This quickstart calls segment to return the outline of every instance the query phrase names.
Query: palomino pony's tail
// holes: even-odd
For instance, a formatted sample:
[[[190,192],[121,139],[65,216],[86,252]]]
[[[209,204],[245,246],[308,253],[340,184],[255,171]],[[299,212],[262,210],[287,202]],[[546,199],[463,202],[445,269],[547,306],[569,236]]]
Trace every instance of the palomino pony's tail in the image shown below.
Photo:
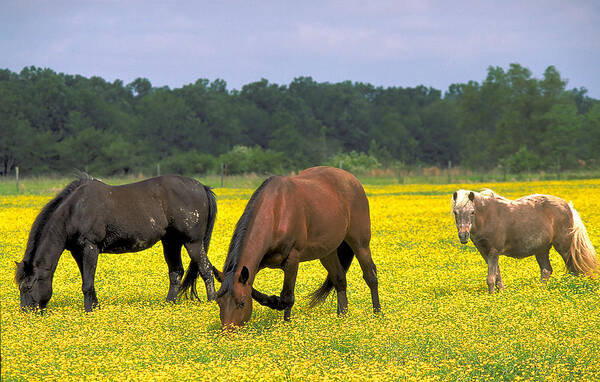
[[[322,285],[315,291],[310,295],[311,299],[309,306],[312,308],[324,302],[334,286],[329,274],[326,279]],[[337,250],[337,255],[344,270],[346,273],[351,264],[354,254],[352,250],[348,244],[344,241],[340,245]]]
[[[186,295],[188,290],[190,290],[190,299],[196,298],[196,299],[200,300],[196,288],[196,281],[200,272],[200,265],[196,260],[192,258],[184,277],[181,282],[179,290],[179,297]],[[207,256],[208,251],[216,217],[217,211],[217,207],[215,195],[211,188],[205,185],[204,187],[208,201],[208,211],[207,226],[203,240],[204,256]]]
[[[572,235],[571,243],[569,251],[569,258],[567,262],[567,266],[570,271],[575,274],[585,274],[592,277],[598,277],[598,261],[594,247],[589,238],[584,225],[578,213],[573,207],[572,203],[568,203],[572,214],[573,221],[570,234]]]

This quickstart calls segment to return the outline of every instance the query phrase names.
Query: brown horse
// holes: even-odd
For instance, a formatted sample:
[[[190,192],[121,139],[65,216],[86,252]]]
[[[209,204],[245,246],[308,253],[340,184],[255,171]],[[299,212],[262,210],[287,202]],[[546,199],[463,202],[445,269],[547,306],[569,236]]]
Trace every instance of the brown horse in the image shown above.
[[[289,320],[294,300],[294,291],[299,262],[319,259],[328,272],[326,280],[312,296],[312,305],[322,302],[334,286],[337,292],[338,313],[343,315],[347,311],[346,274],[354,255],[359,262],[366,282],[370,289],[374,312],[380,311],[376,267],[372,260],[369,246],[371,237],[369,207],[365,192],[357,179],[346,171],[329,167],[317,167],[308,169],[293,177],[275,176],[268,178],[253,194],[236,226],[222,273],[214,268],[215,276],[223,283],[217,294],[222,326],[241,325],[251,317],[253,297],[261,304],[279,310],[284,310],[284,319]],[[253,289],[252,285],[258,271],[264,267],[277,268],[284,270],[284,282],[280,296],[267,296]]]
[[[470,237],[488,265],[487,281],[489,293],[493,293],[495,287],[499,290],[504,288],[501,278],[498,262],[499,255],[505,255],[516,258],[523,258],[534,255],[540,267],[542,281],[548,279],[553,272],[549,259],[549,249],[553,246],[562,257],[569,271],[573,274],[585,274],[594,277],[599,269],[595,251],[579,215],[572,205],[557,197],[549,195],[530,195],[513,201],[500,196],[487,189],[480,192],[459,190],[454,193],[452,199],[452,209],[461,243],[466,244]]]

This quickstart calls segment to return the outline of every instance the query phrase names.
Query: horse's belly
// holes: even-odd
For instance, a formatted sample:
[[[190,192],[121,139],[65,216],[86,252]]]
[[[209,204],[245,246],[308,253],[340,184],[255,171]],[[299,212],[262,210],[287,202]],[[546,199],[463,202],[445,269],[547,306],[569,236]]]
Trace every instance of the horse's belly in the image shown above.
[[[304,262],[305,261],[310,261],[322,258],[332,253],[336,248],[329,248],[321,247],[315,246],[317,247],[309,247],[302,251],[300,261]]]
[[[530,256],[550,248],[550,238],[546,235],[542,233],[532,233],[534,234],[525,235],[517,240],[512,240],[505,250],[505,255],[516,258],[522,258]]]
[[[113,238],[109,238],[102,243],[101,248],[101,252],[108,253],[119,253],[136,252],[141,251],[147,249],[151,247],[158,242],[159,238],[129,237],[117,237]]]

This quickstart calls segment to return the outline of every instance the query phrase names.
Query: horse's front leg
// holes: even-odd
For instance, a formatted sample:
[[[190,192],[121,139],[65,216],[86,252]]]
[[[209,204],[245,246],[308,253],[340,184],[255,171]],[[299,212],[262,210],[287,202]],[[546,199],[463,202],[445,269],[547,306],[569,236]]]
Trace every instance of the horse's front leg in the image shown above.
[[[284,310],[284,320],[289,322],[291,315],[291,309],[295,300],[294,292],[299,262],[299,252],[293,248],[289,254],[287,259],[283,265],[284,277],[283,287],[280,296],[280,303]]]
[[[97,298],[94,285],[95,273],[97,265],[99,251],[96,245],[95,245],[88,242],[83,245],[81,252],[82,256],[82,291],[84,295],[84,307],[86,312],[91,312],[98,304]]]
[[[495,287],[499,282],[499,290],[503,288],[503,286],[500,275],[499,265],[498,263],[499,255],[497,251],[491,251],[484,257],[488,267],[487,282],[489,294],[493,294]]]
[[[498,264],[497,268],[495,286],[496,284],[496,290],[499,291],[503,290],[504,288],[500,272],[499,266]]]
[[[252,289],[252,298],[260,304],[268,307],[275,310],[283,310],[280,296],[271,295],[267,295],[253,288]]]

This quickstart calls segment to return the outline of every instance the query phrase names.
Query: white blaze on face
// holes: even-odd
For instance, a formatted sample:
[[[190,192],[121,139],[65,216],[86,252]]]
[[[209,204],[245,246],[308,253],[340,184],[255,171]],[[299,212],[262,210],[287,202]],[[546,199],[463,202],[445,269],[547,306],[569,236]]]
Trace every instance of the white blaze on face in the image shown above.
[[[472,216],[474,212],[474,204],[469,197],[472,191],[460,189],[452,197],[452,211],[455,218],[455,222],[461,242],[464,243],[468,240],[472,224]]]

